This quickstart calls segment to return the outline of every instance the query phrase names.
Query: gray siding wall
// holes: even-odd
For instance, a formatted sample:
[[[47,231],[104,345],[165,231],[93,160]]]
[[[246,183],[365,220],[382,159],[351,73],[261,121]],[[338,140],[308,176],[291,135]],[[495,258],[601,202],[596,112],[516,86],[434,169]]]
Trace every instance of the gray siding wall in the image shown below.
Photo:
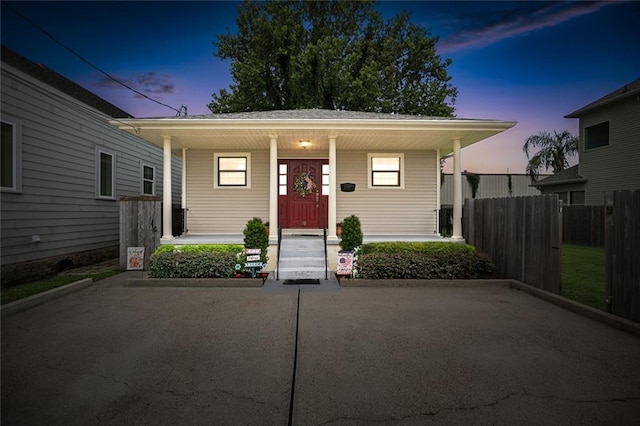
[[[604,192],[610,190],[640,189],[640,101],[635,96],[615,104],[587,113],[580,120],[580,174],[588,180],[586,186],[585,203],[595,205],[604,204]],[[588,150],[584,150],[584,132],[586,127],[601,123],[610,120],[610,145]]]
[[[21,133],[21,190],[16,192],[2,192],[1,244],[3,265],[84,251],[116,246],[119,242],[119,196],[141,196],[141,162],[155,167],[156,195],[162,196],[162,152],[156,147],[109,124],[110,117],[95,110],[23,73],[3,64],[2,71],[2,116],[5,121],[19,121]],[[96,197],[96,149],[101,149],[115,155],[116,200],[103,200]],[[180,160],[175,159],[174,164],[173,195],[175,202],[180,202]],[[41,242],[31,242],[34,235],[39,236]]]
[[[512,190],[511,194],[509,193],[508,178],[508,174],[480,174],[480,178],[476,199],[493,198],[539,195],[542,193],[536,188],[529,186],[531,182],[529,175],[511,174]],[[444,174],[444,182],[441,188],[441,205],[453,205],[453,175],[449,174]],[[467,198],[472,198],[472,191],[465,175],[462,175],[462,190],[463,200]],[[545,178],[542,175],[540,179]]]

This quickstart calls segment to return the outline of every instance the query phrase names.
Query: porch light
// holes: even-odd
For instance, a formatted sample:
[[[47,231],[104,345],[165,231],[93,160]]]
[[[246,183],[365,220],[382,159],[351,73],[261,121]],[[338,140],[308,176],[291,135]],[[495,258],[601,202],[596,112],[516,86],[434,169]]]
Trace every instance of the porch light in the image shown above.
[[[300,142],[300,146],[304,149],[311,146],[311,142],[307,140],[301,140]]]

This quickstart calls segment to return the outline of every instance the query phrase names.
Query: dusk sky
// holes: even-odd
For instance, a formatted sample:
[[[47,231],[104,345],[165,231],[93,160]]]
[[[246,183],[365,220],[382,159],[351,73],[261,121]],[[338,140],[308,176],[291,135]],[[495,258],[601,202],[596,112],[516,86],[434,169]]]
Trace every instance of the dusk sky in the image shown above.
[[[521,148],[526,138],[541,131],[568,130],[577,135],[579,120],[563,118],[568,114],[640,77],[640,1],[619,1],[605,2],[407,1],[383,1],[375,4],[385,17],[395,16],[404,8],[410,13],[412,21],[430,29],[432,35],[439,36],[438,53],[454,62],[447,70],[459,92],[455,107],[458,118],[498,119],[519,122],[514,128],[463,150],[462,168],[470,171],[484,173],[524,173],[527,160]],[[190,115],[211,113],[207,107],[213,93],[230,85],[229,62],[216,59],[214,42],[218,34],[235,31],[237,2],[9,2],[2,1],[1,43],[32,61],[43,64],[95,93],[138,118],[176,115],[175,111],[150,101],[113,82],[46,35],[44,30],[92,64],[148,96],[178,109],[184,104]]]

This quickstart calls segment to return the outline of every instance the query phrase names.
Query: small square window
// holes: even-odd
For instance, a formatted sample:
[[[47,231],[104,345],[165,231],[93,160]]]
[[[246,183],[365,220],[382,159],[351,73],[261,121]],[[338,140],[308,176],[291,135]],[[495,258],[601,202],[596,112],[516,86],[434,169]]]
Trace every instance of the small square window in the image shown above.
[[[230,154],[216,154],[214,157],[215,161],[214,165],[216,169],[216,178],[215,187],[250,187],[250,154],[228,153]]]
[[[370,186],[375,187],[403,187],[403,154],[369,154]]]
[[[609,134],[610,128],[609,121],[595,125],[591,126],[585,128],[585,150],[601,147],[609,145]]]

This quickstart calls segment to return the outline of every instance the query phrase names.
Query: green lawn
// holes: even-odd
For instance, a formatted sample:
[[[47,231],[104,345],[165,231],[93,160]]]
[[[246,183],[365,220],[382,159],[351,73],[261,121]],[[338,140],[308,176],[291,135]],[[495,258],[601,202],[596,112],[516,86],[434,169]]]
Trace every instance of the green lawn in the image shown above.
[[[601,310],[606,310],[605,293],[605,252],[604,248],[570,245],[562,245],[562,288],[561,295],[568,298]]]
[[[0,294],[1,304],[9,303],[42,292],[81,280],[87,278],[92,278],[94,282],[118,274],[120,271],[109,271],[91,274],[79,275],[60,275],[50,278],[33,282],[10,287],[2,290]]]

